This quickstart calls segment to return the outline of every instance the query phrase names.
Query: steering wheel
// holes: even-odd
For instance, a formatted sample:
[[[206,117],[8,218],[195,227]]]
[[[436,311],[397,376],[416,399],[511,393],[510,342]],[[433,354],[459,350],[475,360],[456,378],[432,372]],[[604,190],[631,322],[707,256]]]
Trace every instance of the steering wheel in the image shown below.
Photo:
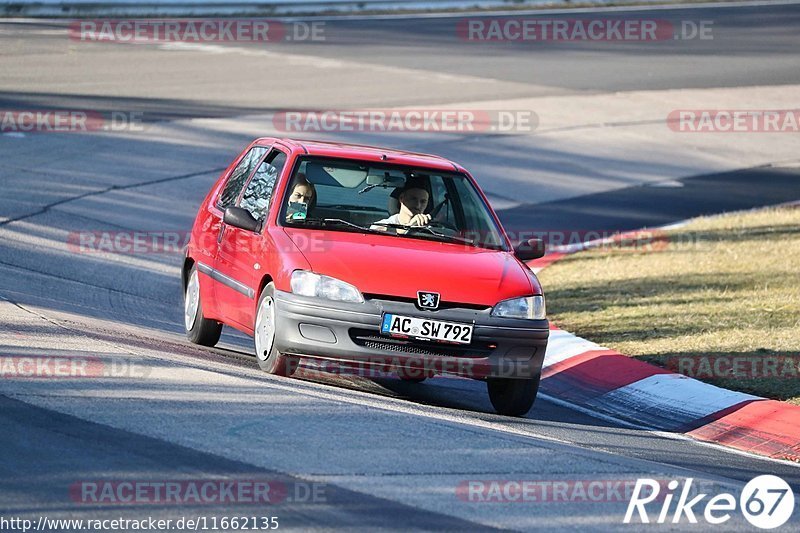
[[[444,193],[444,199],[440,202],[428,213],[431,217],[431,219],[427,225],[428,226],[443,228],[451,231],[458,232],[457,228],[453,226],[440,221],[434,220],[444,206],[450,202],[450,197],[448,193]]]
[[[457,233],[458,229],[452,225],[444,223],[439,221],[432,220],[426,225],[433,228],[440,228]]]

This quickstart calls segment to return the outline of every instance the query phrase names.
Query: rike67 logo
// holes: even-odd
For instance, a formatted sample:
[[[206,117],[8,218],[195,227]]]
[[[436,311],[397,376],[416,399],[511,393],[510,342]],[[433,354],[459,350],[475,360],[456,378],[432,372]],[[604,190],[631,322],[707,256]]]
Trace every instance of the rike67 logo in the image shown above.
[[[749,481],[744,487],[738,499],[733,494],[727,493],[718,494],[707,500],[708,494],[698,492],[692,488],[693,479],[687,477],[678,495],[677,490],[680,484],[677,480],[669,481],[665,495],[661,493],[661,486],[656,480],[644,478],[637,480],[622,523],[637,523],[634,514],[638,512],[638,522],[651,523],[650,511],[658,511],[657,517],[654,521],[660,524],[670,522],[674,524],[680,523],[684,518],[690,523],[698,523],[699,516],[709,524],[720,525],[730,520],[738,505],[740,512],[751,525],[761,529],[774,529],[783,525],[791,518],[795,505],[795,498],[791,488],[782,478],[772,475],[761,475]],[[672,510],[672,502],[677,496],[677,502]],[[646,508],[649,503],[655,503],[650,509]]]

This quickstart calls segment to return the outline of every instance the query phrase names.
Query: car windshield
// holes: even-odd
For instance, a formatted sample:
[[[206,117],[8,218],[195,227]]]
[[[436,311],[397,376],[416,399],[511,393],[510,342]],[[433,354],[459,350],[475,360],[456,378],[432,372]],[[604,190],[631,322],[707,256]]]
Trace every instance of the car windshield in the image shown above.
[[[287,226],[342,231],[384,234],[400,238],[424,239],[463,244],[475,247],[503,250],[507,248],[495,221],[469,178],[459,173],[354,161],[311,158],[303,158],[295,168],[283,201],[279,219]]]

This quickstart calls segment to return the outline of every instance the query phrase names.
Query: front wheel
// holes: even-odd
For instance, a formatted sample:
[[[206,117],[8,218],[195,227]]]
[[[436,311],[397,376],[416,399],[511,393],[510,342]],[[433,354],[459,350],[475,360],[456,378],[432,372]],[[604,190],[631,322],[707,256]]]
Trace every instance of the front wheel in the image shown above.
[[[184,308],[185,330],[188,338],[190,342],[201,345],[211,347],[215,346],[220,339],[222,328],[222,324],[204,317],[200,296],[199,275],[195,265],[190,272],[184,294]]]
[[[498,414],[510,416],[521,416],[526,414],[530,410],[534,403],[539,388],[540,376],[534,378],[519,379],[487,378],[487,385],[490,401]]]
[[[261,369],[271,374],[286,376],[292,375],[296,366],[295,360],[280,353],[275,346],[275,341],[278,334],[277,327],[277,312],[274,296],[274,285],[271,281],[264,289],[259,299],[254,332],[254,339],[257,362]]]

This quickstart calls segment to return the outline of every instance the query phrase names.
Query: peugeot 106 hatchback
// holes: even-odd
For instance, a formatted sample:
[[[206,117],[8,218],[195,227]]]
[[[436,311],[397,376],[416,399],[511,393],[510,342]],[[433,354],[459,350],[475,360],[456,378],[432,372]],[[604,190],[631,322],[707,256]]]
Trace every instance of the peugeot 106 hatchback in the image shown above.
[[[311,141],[259,138],[240,154],[212,187],[198,211],[183,266],[185,325],[189,341],[210,347],[218,343],[223,323],[254,337],[256,358],[263,371],[290,376],[301,357],[389,369],[408,381],[420,381],[437,375],[457,375],[486,381],[492,406],[501,414],[522,415],[530,409],[536,397],[549,331],[541,285],[524,262],[544,254],[542,242],[535,239],[513,246],[472,176],[460,165],[439,157],[380,148]]]

